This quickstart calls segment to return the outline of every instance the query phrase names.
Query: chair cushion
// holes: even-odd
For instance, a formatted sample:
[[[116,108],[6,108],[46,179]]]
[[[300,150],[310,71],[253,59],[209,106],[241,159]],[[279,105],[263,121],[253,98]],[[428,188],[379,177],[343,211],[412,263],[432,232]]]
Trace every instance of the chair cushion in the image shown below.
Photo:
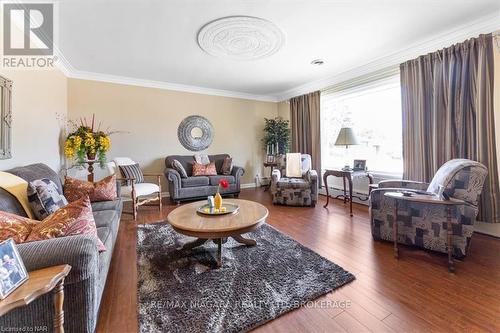
[[[68,202],[62,193],[60,193],[56,184],[50,180],[45,178],[43,179],[36,180],[29,182],[27,192],[29,202],[35,216],[38,220],[42,220],[60,208],[68,204]]]
[[[235,183],[235,177],[233,176],[222,175],[218,175],[216,176],[209,176],[210,185],[216,186],[219,185],[219,181],[222,179],[226,179],[230,185]]]
[[[283,189],[287,188],[300,189],[304,189],[309,188],[311,187],[310,183],[306,181],[302,178],[296,178],[282,177],[277,183],[277,187]]]
[[[105,201],[91,203],[92,208],[93,212],[95,212],[105,210],[115,210],[115,211],[120,209],[119,207],[121,204],[121,200],[117,199],[113,200]]]
[[[182,179],[181,178],[181,183],[182,187],[191,187],[208,186],[209,184],[209,178],[205,176],[195,176],[197,177],[192,176],[194,177],[190,177]]]
[[[135,164],[131,165],[119,165],[119,167],[120,171],[124,178],[133,178],[135,179],[134,183],[136,184],[145,182],[144,181],[144,176],[142,171],[140,168],[139,164]],[[126,185],[131,185],[131,181],[126,181]]]
[[[95,222],[97,228],[102,227],[110,227],[110,224],[112,224],[118,212],[114,210],[102,210],[100,211],[93,211],[93,214]]]
[[[138,184],[134,185],[136,196],[142,196],[154,194],[159,192],[160,190],[159,186],[157,184],[149,183],[142,183]],[[132,192],[132,186],[125,186],[121,188],[121,190],[122,196],[127,197],[132,197],[131,190]]]

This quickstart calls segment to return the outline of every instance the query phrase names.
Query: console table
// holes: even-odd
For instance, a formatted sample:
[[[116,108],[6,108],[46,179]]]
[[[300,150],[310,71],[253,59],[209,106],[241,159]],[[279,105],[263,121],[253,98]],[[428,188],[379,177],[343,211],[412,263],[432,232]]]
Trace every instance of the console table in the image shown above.
[[[371,174],[366,171],[362,170],[358,171],[351,170],[347,170],[327,169],[323,176],[323,182],[325,185],[326,191],[327,201],[323,208],[325,208],[328,206],[330,197],[329,192],[327,180],[329,176],[341,177],[343,180],[343,195],[339,195],[334,198],[344,197],[343,198],[345,204],[349,200],[350,208],[350,216],[353,216],[352,209],[352,200],[353,196],[352,193],[353,179],[360,177],[367,177],[370,184],[373,184],[373,178]],[[346,179],[349,186],[349,196],[347,196],[346,187]],[[368,198],[364,199],[357,197],[361,200],[367,200]]]
[[[270,167],[270,174],[269,183],[265,186],[264,191],[270,190],[269,189],[271,185],[272,179],[272,175],[274,168],[278,166],[279,165],[278,162],[264,162],[263,164],[265,168]]]

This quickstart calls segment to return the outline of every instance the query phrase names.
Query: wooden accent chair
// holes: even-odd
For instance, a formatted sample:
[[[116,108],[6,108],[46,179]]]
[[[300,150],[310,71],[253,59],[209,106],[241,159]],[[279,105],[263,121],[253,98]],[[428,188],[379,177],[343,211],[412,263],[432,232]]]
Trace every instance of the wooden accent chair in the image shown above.
[[[161,190],[161,178],[162,174],[158,173],[143,173],[144,178],[149,177],[156,177],[157,183],[151,183],[147,182],[137,183],[135,178],[130,178],[124,177],[120,170],[119,166],[133,165],[138,163],[127,157],[117,157],[111,162],[107,163],[108,172],[111,174],[117,173],[117,180],[121,180],[122,182],[120,193],[121,197],[131,199],[133,204],[133,214],[134,220],[136,220],[138,208],[140,206],[157,200],[160,213],[162,209]],[[130,181],[130,185],[126,184]]]

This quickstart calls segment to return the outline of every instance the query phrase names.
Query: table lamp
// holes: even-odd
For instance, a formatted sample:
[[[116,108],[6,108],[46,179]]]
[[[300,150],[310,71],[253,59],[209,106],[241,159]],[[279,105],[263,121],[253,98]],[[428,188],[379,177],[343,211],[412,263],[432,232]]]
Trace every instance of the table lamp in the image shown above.
[[[339,146],[345,146],[346,148],[346,164],[344,168],[342,169],[346,170],[350,170],[351,169],[349,165],[350,161],[348,159],[348,149],[350,145],[357,145],[359,144],[352,128],[346,127],[342,127],[334,144],[334,145]]]

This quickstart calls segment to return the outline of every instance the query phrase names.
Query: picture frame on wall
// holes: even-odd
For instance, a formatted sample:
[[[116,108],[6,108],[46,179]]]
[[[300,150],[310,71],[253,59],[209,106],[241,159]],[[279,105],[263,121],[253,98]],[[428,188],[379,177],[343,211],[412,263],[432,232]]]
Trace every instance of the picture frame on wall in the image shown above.
[[[366,170],[366,160],[354,160],[353,166],[353,170],[356,171],[362,171]]]
[[[14,242],[11,238],[0,243],[0,299],[4,299],[28,279],[28,274]]]

